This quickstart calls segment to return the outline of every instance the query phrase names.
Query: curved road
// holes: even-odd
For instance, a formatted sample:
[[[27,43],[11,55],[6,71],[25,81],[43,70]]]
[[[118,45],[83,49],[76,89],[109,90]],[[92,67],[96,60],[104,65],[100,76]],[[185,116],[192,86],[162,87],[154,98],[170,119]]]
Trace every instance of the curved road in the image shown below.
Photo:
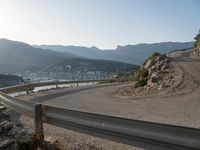
[[[171,54],[174,61],[179,66],[183,73],[180,85],[178,86],[169,93],[169,92],[156,93],[150,96],[138,98],[134,97],[121,97],[116,95],[115,92],[119,89],[128,86],[134,83],[113,84],[105,85],[98,85],[94,87],[82,87],[71,89],[66,89],[35,93],[21,97],[25,99],[58,107],[83,111],[96,113],[116,116],[137,119],[156,122],[200,128],[200,58],[190,56],[188,52],[176,52]],[[52,136],[61,141],[63,145],[74,150],[74,146],[76,143],[83,143],[78,146],[88,145],[88,147],[93,146],[93,149],[115,149],[119,150],[128,149],[153,149],[165,149],[151,145],[136,142],[136,147],[133,147],[108,141],[67,130],[53,127],[49,125],[45,125],[45,135]],[[31,125],[30,118],[22,116],[20,119],[28,125]],[[85,149],[90,149],[86,147]]]

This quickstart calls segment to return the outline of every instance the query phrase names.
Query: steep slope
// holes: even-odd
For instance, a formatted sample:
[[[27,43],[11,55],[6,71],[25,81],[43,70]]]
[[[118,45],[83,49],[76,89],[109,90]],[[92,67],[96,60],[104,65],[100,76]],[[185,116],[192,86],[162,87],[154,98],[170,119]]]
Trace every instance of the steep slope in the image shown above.
[[[115,49],[111,50],[102,50],[95,47],[91,47],[89,48],[85,47],[71,46],[51,45],[45,45],[35,46],[41,48],[50,49],[61,52],[68,52],[85,57],[91,58],[94,59],[101,59],[119,61],[134,64],[142,64],[143,61],[150,55],[154,52],[168,53],[173,50],[193,47],[193,42],[187,42],[183,43],[175,42],[162,42],[160,43],[145,44],[129,45],[123,46],[119,46]]]
[[[70,58],[79,57],[73,54],[67,53],[64,54],[50,50],[46,50],[39,48],[35,48],[25,43],[7,40],[8,39],[0,39],[0,73],[14,73],[22,71],[28,68],[30,69],[28,70],[35,69],[40,69],[47,66],[47,65],[52,64],[63,59]]]

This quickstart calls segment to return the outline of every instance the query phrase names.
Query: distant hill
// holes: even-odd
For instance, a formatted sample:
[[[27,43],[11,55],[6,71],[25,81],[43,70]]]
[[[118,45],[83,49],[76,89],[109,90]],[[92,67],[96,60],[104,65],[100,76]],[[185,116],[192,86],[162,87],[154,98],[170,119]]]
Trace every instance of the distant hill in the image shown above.
[[[52,45],[46,45],[34,46],[37,47],[47,49],[51,49],[60,52],[66,52],[85,57],[95,59],[100,59],[111,60],[129,63],[134,64],[142,64],[145,59],[154,52],[168,53],[173,50],[180,49],[189,48],[193,47],[194,42],[187,42],[183,43],[177,42],[163,42],[159,43],[145,44],[129,45],[123,46],[119,46],[115,49],[111,50],[103,50],[99,49],[96,47],[89,47],[91,48],[76,46],[72,46]]]
[[[43,70],[46,68],[50,68],[59,64],[59,65],[71,63],[69,64],[73,67],[72,63],[77,66],[74,68],[78,68],[78,65],[83,67],[82,63],[83,64],[87,64],[87,69],[95,69],[95,65],[99,70],[112,70],[112,69],[116,70],[120,68],[122,69],[124,64],[126,66],[129,64],[118,63],[123,62],[131,64],[142,64],[144,60],[152,53],[155,51],[166,53],[170,52],[171,50],[178,49],[188,48],[193,46],[193,42],[180,43],[174,42],[168,42],[149,44],[141,44],[135,45],[119,46],[114,50],[102,50],[95,47],[89,47],[91,48],[84,47],[68,46],[50,45],[34,46],[34,47],[28,44],[21,42],[13,41],[5,39],[0,39],[0,73],[19,73],[27,70],[30,71],[36,71]],[[113,60],[111,61],[103,61],[105,60]],[[73,59],[78,58],[80,59]],[[116,67],[121,66],[118,68]],[[97,60],[93,59],[99,59]]]
[[[96,60],[92,59],[76,58],[72,58],[70,59],[65,59],[48,67],[44,70],[42,71],[55,72],[59,72],[57,71],[64,72],[76,72],[80,71],[81,72],[85,72],[96,71],[110,73],[115,72],[125,72],[133,70],[137,68],[138,66],[131,64],[118,62],[114,61],[106,60]]]
[[[5,39],[0,39],[0,73],[14,73],[23,71],[27,69],[32,70],[36,70],[41,69],[47,66],[63,59],[79,57],[74,54],[68,53],[62,53],[50,50],[46,50],[39,48],[35,48],[25,43],[21,42],[13,41]]]
[[[103,60],[79,58],[72,58],[70,59],[66,59],[52,65],[41,71],[45,74],[45,77],[52,79],[59,79],[78,80],[98,79],[112,78],[115,77],[124,78],[128,78],[128,74],[137,68],[138,68],[138,66],[131,64],[107,60]]]
[[[0,39],[0,73],[21,73],[25,71],[33,72],[42,71],[47,71],[48,73],[52,72],[55,73],[64,71],[65,72],[67,71],[76,73],[77,72],[87,72],[91,71],[108,72],[121,72],[129,70],[132,68],[133,69],[138,66],[131,64],[123,63],[114,61],[102,60],[87,59],[72,53],[66,52],[58,52],[48,49],[36,48],[31,46],[31,45],[21,42],[13,41],[5,39]]]
[[[14,75],[0,74],[0,88],[8,86],[16,85],[21,83],[25,83],[24,82],[23,78],[18,76]]]

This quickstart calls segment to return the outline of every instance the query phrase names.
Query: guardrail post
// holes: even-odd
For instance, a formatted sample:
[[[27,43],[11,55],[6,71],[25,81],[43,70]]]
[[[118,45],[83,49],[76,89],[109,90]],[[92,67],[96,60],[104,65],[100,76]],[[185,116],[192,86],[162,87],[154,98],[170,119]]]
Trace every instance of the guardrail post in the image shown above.
[[[26,89],[26,94],[29,94],[29,89]]]
[[[42,105],[40,104],[34,104],[34,127],[35,135],[38,141],[39,141],[39,145],[42,146],[44,142],[44,137],[43,128],[42,113]]]
[[[56,90],[58,88],[58,84],[56,84]]]

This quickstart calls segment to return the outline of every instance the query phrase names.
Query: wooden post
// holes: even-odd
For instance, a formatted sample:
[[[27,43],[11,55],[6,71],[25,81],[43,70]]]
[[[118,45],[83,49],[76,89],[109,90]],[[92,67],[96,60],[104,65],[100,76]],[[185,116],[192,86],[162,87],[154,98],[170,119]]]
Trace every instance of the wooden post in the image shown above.
[[[34,127],[35,135],[39,142],[39,145],[42,146],[44,142],[44,137],[43,128],[42,113],[42,105],[40,104],[35,104],[34,107]]]

